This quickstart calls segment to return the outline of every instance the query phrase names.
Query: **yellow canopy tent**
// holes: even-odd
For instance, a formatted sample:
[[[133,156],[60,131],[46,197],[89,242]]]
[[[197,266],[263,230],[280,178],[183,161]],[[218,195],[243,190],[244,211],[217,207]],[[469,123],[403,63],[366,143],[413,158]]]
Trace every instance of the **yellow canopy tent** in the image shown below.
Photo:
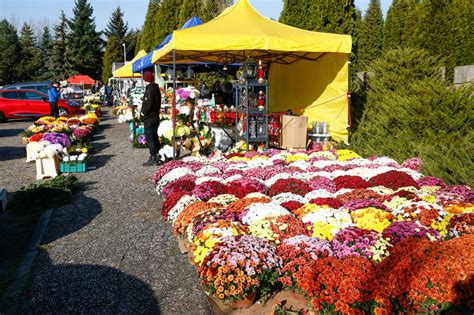
[[[271,64],[269,71],[269,109],[275,113],[292,109],[296,113],[308,116],[310,121],[329,121],[331,136],[338,141],[347,140],[349,119],[348,109],[349,75],[348,59],[351,52],[352,41],[350,36],[306,31],[275,22],[262,16],[245,0],[238,0],[237,3],[223,11],[218,17],[204,24],[187,29],[175,31],[170,42],[161,49],[154,52],[151,62],[160,64],[203,62],[216,62],[224,64],[240,63],[250,58]]]
[[[147,54],[144,50],[140,50],[134,58],[129,62],[125,65],[113,72],[113,78],[140,78],[142,74],[138,73],[133,73],[132,68],[134,60],[135,61],[141,58]]]

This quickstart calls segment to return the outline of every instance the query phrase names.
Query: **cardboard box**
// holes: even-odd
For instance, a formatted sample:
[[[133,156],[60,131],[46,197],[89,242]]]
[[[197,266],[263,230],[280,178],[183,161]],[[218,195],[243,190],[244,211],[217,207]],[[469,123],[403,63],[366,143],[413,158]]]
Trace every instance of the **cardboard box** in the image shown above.
[[[283,115],[281,123],[281,147],[288,149],[305,149],[307,144],[307,133],[308,117],[304,116],[295,116]]]

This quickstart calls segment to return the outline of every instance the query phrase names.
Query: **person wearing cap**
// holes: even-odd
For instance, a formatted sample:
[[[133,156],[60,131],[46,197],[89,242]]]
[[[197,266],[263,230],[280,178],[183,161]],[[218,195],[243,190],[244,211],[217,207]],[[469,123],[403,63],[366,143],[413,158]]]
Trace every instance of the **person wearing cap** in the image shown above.
[[[159,86],[154,81],[154,76],[152,72],[147,71],[142,75],[146,85],[141,112],[144,125],[145,138],[147,142],[150,155],[149,160],[142,165],[147,166],[159,165],[161,162],[158,157],[159,147],[160,146],[157,132],[159,124],[159,117],[161,106],[161,96]]]
[[[57,118],[59,117],[58,106],[57,107],[58,100],[60,95],[59,84],[58,82],[54,82],[49,88],[48,91],[48,98],[50,106],[50,116]]]

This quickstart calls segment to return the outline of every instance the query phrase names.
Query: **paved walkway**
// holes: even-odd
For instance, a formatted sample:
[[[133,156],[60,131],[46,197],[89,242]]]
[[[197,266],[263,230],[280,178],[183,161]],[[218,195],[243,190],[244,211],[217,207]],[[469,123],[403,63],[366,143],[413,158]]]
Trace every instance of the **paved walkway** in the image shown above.
[[[147,150],[133,149],[127,139],[128,126],[119,124],[106,110],[101,126],[102,132],[95,137],[94,144],[99,151],[93,158],[92,165],[98,168],[78,176],[84,186],[69,205],[56,209],[43,239],[43,248],[35,262],[30,282],[21,302],[7,310],[7,313],[106,314],[129,313],[140,314],[209,314],[209,308],[206,297],[200,289],[195,270],[188,264],[186,256],[180,254],[170,227],[160,216],[160,200],[154,191],[150,181],[154,168],[145,168],[140,165],[147,159]],[[27,165],[28,172],[34,172],[34,165]]]

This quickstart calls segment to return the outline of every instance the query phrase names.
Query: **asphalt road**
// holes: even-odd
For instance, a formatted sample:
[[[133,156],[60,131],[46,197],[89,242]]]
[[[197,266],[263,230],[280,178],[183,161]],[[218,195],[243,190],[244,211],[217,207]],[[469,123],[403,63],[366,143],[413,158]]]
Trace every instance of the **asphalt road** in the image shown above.
[[[98,149],[89,166],[97,168],[78,175],[82,186],[81,191],[75,195],[71,203],[55,210],[42,242],[41,250],[36,260],[27,286],[20,300],[6,308],[6,314],[210,314],[209,306],[205,295],[200,288],[195,269],[188,264],[187,256],[181,254],[170,227],[160,216],[161,201],[154,191],[150,180],[154,167],[146,168],[141,165],[147,158],[147,150],[133,149],[128,139],[128,125],[120,125],[106,110],[99,133],[94,139],[94,146]],[[25,153],[18,133],[31,122],[8,122],[0,125],[0,184],[13,191],[24,185],[34,181],[34,166],[24,163]]]

